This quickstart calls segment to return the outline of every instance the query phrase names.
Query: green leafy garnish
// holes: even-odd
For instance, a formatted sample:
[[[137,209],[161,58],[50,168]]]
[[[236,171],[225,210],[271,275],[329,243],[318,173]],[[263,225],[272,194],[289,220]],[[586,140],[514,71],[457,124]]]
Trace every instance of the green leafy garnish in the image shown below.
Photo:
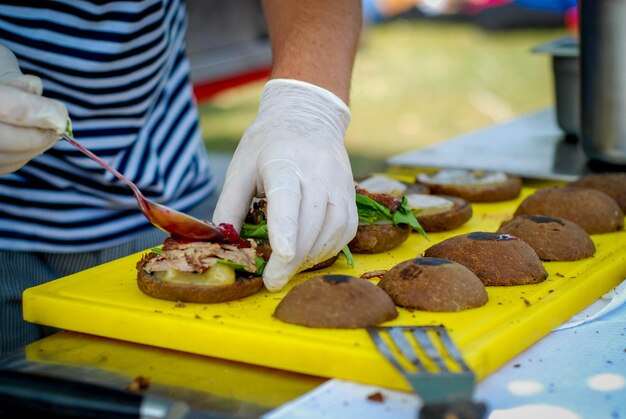
[[[262,275],[264,270],[267,263],[264,259],[260,257],[256,257],[255,260],[255,264],[257,268],[256,272],[255,270],[255,275],[259,275],[258,276]]]
[[[154,247],[150,249],[150,251],[156,254],[161,254],[163,253],[163,249],[160,247]]]
[[[246,270],[244,265],[234,262],[227,260],[220,259],[216,262],[230,267],[237,271],[245,272],[250,273],[250,272]],[[259,257],[256,257],[254,262],[257,269],[254,273],[256,275],[260,275],[262,274],[266,264],[265,260]]]
[[[355,266],[355,264],[353,256],[351,252],[348,247],[349,246],[343,246],[345,247],[341,249],[341,251],[346,259],[346,263],[349,264],[353,269]]]
[[[73,134],[71,121],[72,120],[68,119],[66,125],[66,127],[65,132],[71,136],[72,138],[73,136]]]
[[[259,224],[244,223],[240,234],[243,238],[247,238],[262,239],[268,240],[268,230],[266,221],[263,219],[261,223]]]
[[[244,238],[251,238],[265,240],[269,240],[268,230],[267,225],[265,218],[261,215],[259,224],[245,223],[243,224],[241,232],[241,236]],[[353,268],[355,267],[355,263],[352,255],[348,247],[346,245],[341,251],[344,255],[348,264]],[[259,261],[263,261],[263,265],[260,271],[259,276],[263,271],[264,267],[267,262],[261,258],[257,258],[257,267],[259,267]]]
[[[400,207],[392,214],[389,208],[370,198],[364,195],[356,193],[356,201],[359,219],[360,222],[369,223],[374,223],[381,220],[391,221],[394,225],[405,224],[411,225],[412,229],[417,231],[429,241],[428,237],[413,213],[405,196],[403,196]]]

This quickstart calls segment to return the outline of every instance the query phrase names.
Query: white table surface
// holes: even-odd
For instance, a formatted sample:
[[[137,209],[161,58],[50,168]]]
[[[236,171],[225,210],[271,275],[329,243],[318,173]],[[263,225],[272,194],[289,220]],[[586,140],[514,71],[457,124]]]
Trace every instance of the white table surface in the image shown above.
[[[498,370],[477,384],[474,399],[487,403],[489,419],[531,418],[536,419],[617,419],[626,417],[626,280],[617,287]],[[414,394],[339,380],[329,380],[314,390],[291,402],[265,415],[264,419],[308,418],[415,419],[421,400]],[[368,396],[378,392],[383,395],[383,402],[368,401]]]
[[[387,161],[388,166],[433,169],[452,168],[502,171],[528,178],[547,180],[574,180],[582,174],[597,171],[595,166],[589,160],[583,151],[580,142],[573,138],[567,137],[557,125],[555,112],[551,107],[473,132],[467,133],[430,147],[412,150],[390,157]]]

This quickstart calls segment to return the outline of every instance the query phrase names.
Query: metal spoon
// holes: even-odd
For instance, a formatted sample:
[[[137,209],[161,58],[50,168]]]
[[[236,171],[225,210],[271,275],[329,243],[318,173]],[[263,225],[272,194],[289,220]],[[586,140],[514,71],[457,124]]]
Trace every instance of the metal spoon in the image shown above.
[[[96,155],[83,146],[67,133],[63,133],[62,137],[90,158],[112,173],[131,188],[137,200],[139,208],[150,222],[157,227],[173,236],[185,239],[221,242],[227,242],[244,247],[249,247],[248,243],[243,241],[231,225],[223,224],[219,226],[207,221],[201,220],[149,200],[142,193],[134,183],[109,165]]]

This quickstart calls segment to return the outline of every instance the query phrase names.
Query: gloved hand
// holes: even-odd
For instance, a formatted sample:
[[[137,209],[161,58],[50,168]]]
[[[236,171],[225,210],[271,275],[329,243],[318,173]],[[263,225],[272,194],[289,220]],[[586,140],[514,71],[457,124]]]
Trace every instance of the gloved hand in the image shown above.
[[[272,291],[280,290],[295,273],[337,254],[356,234],[358,223],[353,176],[347,152],[344,146],[344,134],[350,119],[350,110],[339,98],[327,90],[305,82],[276,78],[267,83],[263,92],[257,117],[243,135],[228,169],[225,184],[217,204],[213,219],[215,223],[230,223],[239,231],[254,196],[267,196],[267,221],[272,254],[263,275],[266,288]]]
[[[23,75],[19,68],[17,61],[13,53],[0,44],[0,174],[6,174],[17,170],[33,158],[50,148],[64,131],[68,120],[68,113],[66,107],[60,102],[42,97],[42,84],[40,78],[30,75]]]

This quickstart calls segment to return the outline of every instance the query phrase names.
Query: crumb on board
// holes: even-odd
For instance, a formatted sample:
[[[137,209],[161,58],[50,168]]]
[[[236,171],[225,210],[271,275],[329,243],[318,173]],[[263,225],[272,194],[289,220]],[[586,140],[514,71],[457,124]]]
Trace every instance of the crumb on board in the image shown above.
[[[180,308],[186,307],[186,304],[185,303],[181,301],[177,301],[175,305],[175,307]]]
[[[367,397],[368,400],[374,402],[380,403],[384,402],[384,395],[380,392],[374,392],[376,393],[369,394]]]
[[[370,279],[384,276],[387,272],[387,270],[373,270],[375,271],[370,271],[363,273],[360,277],[364,279]]]
[[[133,392],[139,392],[145,390],[149,387],[150,383],[150,382],[149,378],[142,376],[138,376],[133,379],[133,381],[126,386],[126,390]]]

